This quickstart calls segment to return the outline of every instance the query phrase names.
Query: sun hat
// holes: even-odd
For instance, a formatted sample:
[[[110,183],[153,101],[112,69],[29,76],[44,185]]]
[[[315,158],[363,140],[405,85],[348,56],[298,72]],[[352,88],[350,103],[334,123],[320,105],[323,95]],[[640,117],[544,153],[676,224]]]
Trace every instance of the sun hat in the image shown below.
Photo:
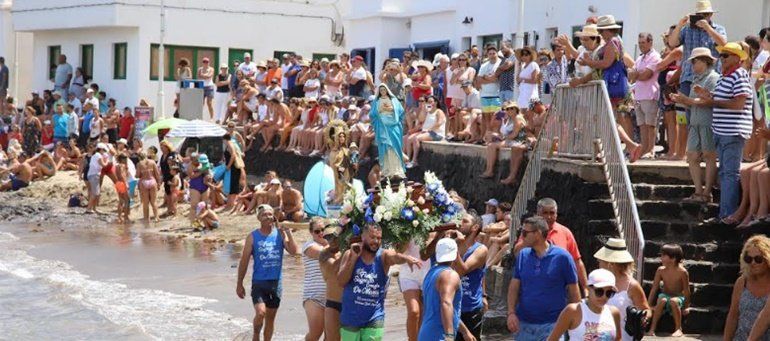
[[[229,67],[227,63],[221,63],[220,65],[220,69],[228,69]]]
[[[256,67],[260,68],[258,67],[266,68],[267,66],[265,61],[263,60],[259,60],[261,61],[257,61],[256,66]]]
[[[331,236],[336,237],[338,236],[340,232],[340,228],[336,225],[332,224],[325,226],[323,230],[323,237],[325,238]]]
[[[330,61],[329,64],[330,67],[334,65],[340,66],[340,62],[339,61],[335,59],[335,60]]]
[[[699,0],[697,1],[696,2],[696,8],[695,13],[700,14],[707,14],[716,12],[712,9],[711,1],[707,0]]]
[[[458,53],[454,53],[451,55],[451,59],[456,59],[461,55]]]
[[[517,59],[520,59],[521,57],[522,52],[526,50],[527,51],[529,52],[531,57],[534,58],[538,55],[538,54],[534,47],[530,46],[525,46],[527,47],[520,48],[515,50],[514,52]]]
[[[610,287],[616,291],[616,280],[614,274],[608,270],[604,269],[596,269],[589,274],[587,280],[586,285],[591,286],[595,288],[605,288]]]
[[[279,182],[281,181],[276,178],[275,178],[270,181],[271,186],[272,185],[278,185],[282,184]]]
[[[504,110],[508,108],[516,108],[518,110],[520,109],[517,103],[517,102],[513,101],[515,102],[509,102],[508,105],[505,105],[505,102],[502,108],[502,110]]]
[[[425,67],[428,71],[429,72],[433,70],[433,65],[431,62],[424,60],[419,60],[412,63],[412,67],[416,68],[421,67]]]
[[[106,150],[104,151],[108,150],[108,148],[106,144],[104,143],[98,143],[96,147],[97,151],[99,149]]]
[[[611,263],[629,263],[634,262],[634,258],[627,250],[625,239],[609,238],[602,248],[600,249],[594,254],[594,258]]]
[[[597,25],[597,29],[599,30],[614,29],[619,29],[623,27],[619,25],[618,26],[615,19],[613,15],[603,15],[598,18]]]
[[[412,82],[411,78],[406,78],[403,83],[403,87],[412,86]]]
[[[321,59],[320,62],[323,63],[329,63],[329,59],[325,57]]]
[[[127,145],[127,140],[124,138],[122,138],[116,141],[118,142],[115,143],[120,144]]]
[[[451,238],[441,238],[436,245],[436,262],[441,263],[454,261],[457,257],[458,248],[455,240]]]
[[[748,58],[747,53],[738,42],[729,42],[722,46],[717,46],[716,48],[719,53],[729,53],[738,56],[742,62]]]
[[[245,52],[243,55],[243,58],[251,58],[251,54],[249,52]]]
[[[355,105],[351,104],[348,108],[349,111],[353,111],[358,110],[358,107]]]
[[[714,61],[717,59],[712,56],[710,49],[705,47],[699,47],[693,49],[690,58],[687,60],[691,61],[696,58],[702,57],[706,57],[712,59],[710,60]]]

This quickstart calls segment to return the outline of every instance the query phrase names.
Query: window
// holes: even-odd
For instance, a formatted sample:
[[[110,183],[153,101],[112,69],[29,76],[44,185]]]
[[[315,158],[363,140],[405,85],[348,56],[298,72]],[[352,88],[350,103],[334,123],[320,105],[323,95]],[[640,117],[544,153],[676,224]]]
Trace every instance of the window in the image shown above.
[[[127,43],[115,43],[114,46],[114,68],[113,79],[126,79],[126,68],[127,58]]]
[[[499,35],[494,35],[482,36],[481,39],[482,44],[481,44],[480,48],[485,50],[488,45],[492,45],[499,49],[503,37],[502,34],[497,34]]]
[[[461,47],[463,51],[471,50],[470,49],[472,44],[471,43],[471,37],[464,37],[462,38]]]
[[[212,47],[179,46],[175,45],[164,45],[164,59],[163,63],[164,71],[164,81],[172,81],[177,80],[175,76],[177,65],[182,58],[187,59],[190,63],[194,78],[198,67],[200,67],[204,57],[208,57],[211,61],[210,65],[216,68],[219,63],[219,49]],[[159,44],[151,44],[150,73],[150,80],[158,80],[158,56]]]
[[[237,60],[240,62],[243,62],[243,57],[245,53],[249,53],[253,56],[253,50],[249,49],[242,49],[230,48],[228,51],[228,65],[231,71],[232,70],[233,70],[234,65],[234,61]]]
[[[330,61],[336,59],[336,54],[331,54],[317,53],[313,53],[312,56],[312,60],[316,60],[320,61],[321,59],[326,58]]]
[[[523,39],[523,46],[525,46],[525,47],[530,45],[530,36],[529,32],[524,32]]]
[[[282,58],[283,54],[295,54],[295,52],[291,51],[274,51],[273,58],[277,59],[282,62]]]
[[[55,46],[48,46],[48,61],[49,75],[49,79],[53,79],[55,76],[55,71],[58,64],[58,58],[61,53],[61,48],[60,44]]]
[[[80,45],[80,66],[82,69],[84,74],[84,78],[88,79],[93,77],[93,56],[94,48],[92,44]]]
[[[572,45],[577,48],[577,47],[581,45],[579,37],[578,38],[575,34],[578,32],[582,31],[583,26],[577,25],[579,26],[572,26]]]

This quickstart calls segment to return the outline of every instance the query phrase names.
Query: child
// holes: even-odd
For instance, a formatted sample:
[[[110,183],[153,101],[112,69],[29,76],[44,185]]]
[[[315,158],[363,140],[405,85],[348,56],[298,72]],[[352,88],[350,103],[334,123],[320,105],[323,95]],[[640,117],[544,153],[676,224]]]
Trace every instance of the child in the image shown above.
[[[179,174],[180,170],[179,166],[175,165],[170,168],[170,173],[173,177],[168,181],[171,191],[169,202],[169,206],[168,211],[170,216],[176,216],[177,212],[177,204],[182,194],[180,189],[181,181]]]
[[[114,184],[116,192],[118,195],[117,222],[120,223],[126,223],[130,222],[129,215],[130,215],[128,187],[127,184],[128,175],[127,156],[121,153],[117,157],[117,164],[115,168],[115,173],[116,181]]]
[[[212,210],[208,208],[206,202],[201,201],[203,202],[199,202],[196,208],[197,219],[200,223],[205,229],[214,229],[219,228],[220,224],[218,215]]]
[[[656,271],[651,290],[648,299],[651,306],[655,306],[649,336],[655,336],[655,329],[660,319],[664,312],[668,312],[673,316],[675,324],[675,330],[671,337],[682,337],[683,333],[681,328],[682,316],[687,314],[687,308],[690,302],[689,275],[687,271],[681,264],[684,255],[681,246],[674,244],[666,244],[661,248],[660,257],[662,264]],[[658,290],[662,285],[662,292],[658,294]]]

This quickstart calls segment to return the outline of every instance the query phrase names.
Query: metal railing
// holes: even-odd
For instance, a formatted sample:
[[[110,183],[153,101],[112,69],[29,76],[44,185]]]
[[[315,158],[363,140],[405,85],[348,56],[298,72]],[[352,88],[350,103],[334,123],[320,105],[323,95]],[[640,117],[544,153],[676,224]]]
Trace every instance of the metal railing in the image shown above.
[[[556,87],[553,99],[535,148],[529,155],[529,160],[523,175],[523,179],[516,195],[512,210],[511,247],[518,236],[514,234],[519,229],[521,217],[527,212],[527,204],[534,196],[542,172],[543,160],[552,157],[585,159],[600,163],[607,183],[619,236],[626,240],[628,250],[637,262],[637,279],[642,279],[643,253],[645,242],[641,227],[632,186],[628,172],[610,100],[603,81],[593,81],[575,88],[563,85]]]

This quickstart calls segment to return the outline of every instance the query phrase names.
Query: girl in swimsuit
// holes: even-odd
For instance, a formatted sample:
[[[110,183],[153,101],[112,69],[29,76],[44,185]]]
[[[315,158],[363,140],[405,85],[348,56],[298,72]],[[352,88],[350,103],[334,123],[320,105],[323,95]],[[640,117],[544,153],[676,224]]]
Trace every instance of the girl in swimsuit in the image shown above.
[[[118,223],[125,223],[130,222],[129,216],[130,214],[128,189],[127,184],[128,172],[127,163],[128,157],[124,154],[117,155],[117,164],[115,168],[115,174],[117,181],[115,184],[115,189],[118,195],[117,220]]]
[[[143,210],[143,215],[145,222],[149,222],[149,207],[152,206],[155,223],[159,221],[158,208],[155,198],[159,188],[158,184],[160,183],[160,174],[157,166],[154,160],[148,159],[144,153],[139,154],[140,161],[136,167],[140,182],[139,186]]]

